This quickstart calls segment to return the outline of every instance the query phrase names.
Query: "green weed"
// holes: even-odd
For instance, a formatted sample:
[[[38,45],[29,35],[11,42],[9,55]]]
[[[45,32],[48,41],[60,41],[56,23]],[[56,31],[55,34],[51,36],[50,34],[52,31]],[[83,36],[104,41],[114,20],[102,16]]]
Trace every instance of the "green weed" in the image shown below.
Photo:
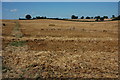
[[[27,41],[14,41],[16,42],[11,42],[10,45],[13,46],[19,47],[20,46],[24,46],[26,42]]]

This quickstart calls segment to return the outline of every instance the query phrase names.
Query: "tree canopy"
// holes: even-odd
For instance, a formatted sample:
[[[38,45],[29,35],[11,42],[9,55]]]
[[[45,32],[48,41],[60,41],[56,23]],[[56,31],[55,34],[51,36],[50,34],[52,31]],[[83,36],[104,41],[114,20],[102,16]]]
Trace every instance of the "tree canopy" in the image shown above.
[[[72,14],[71,19],[78,19],[78,16],[73,15]]]
[[[27,14],[25,17],[27,18],[25,19],[31,19],[32,18],[31,15]]]

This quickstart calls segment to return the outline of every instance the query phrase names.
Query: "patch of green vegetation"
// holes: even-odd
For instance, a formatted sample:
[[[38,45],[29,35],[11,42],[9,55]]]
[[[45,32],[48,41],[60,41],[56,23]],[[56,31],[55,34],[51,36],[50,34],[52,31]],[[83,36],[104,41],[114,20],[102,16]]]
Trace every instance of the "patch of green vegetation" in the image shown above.
[[[20,33],[14,36],[17,38],[22,38],[24,36],[22,35],[24,34]]]
[[[19,47],[20,46],[24,46],[26,42],[27,41],[13,41],[15,42],[11,42],[10,45],[13,46]]]
[[[16,31],[20,31],[19,27],[20,27],[19,23],[17,21],[16,24],[13,30]]]
[[[23,76],[23,74],[20,74],[19,77],[22,78]]]
[[[12,70],[8,67],[4,66],[2,66],[2,73],[7,73],[5,72]]]

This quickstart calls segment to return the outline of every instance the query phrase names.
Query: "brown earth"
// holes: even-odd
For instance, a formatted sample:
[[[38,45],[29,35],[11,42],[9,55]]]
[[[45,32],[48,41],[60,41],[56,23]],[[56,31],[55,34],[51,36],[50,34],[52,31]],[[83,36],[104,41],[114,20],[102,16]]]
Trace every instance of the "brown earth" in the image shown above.
[[[52,20],[46,20],[43,19],[39,20],[15,20],[3,20],[3,24],[4,23],[9,26],[3,26],[3,34],[7,34],[2,37],[3,41],[2,46],[3,44],[3,78],[18,78],[22,77],[29,78],[39,78],[37,77],[44,78],[96,78],[118,78],[118,21],[95,22],[74,22],[70,21]],[[10,34],[13,34],[13,30],[16,26],[16,23],[19,23],[18,28],[21,30],[17,31],[22,33],[22,37],[11,36]],[[19,46],[21,43],[22,45],[23,46]],[[11,46],[11,43],[15,43],[13,44]],[[19,45],[17,47],[14,45]],[[7,32],[8,29],[9,35]],[[16,33],[14,34],[18,34],[20,33]]]

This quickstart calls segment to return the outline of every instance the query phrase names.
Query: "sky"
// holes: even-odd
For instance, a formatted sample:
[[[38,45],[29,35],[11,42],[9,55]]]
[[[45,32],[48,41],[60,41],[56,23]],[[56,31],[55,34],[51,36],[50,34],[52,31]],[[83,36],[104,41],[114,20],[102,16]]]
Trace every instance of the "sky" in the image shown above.
[[[50,18],[54,17],[63,18],[71,18],[71,15],[75,15],[79,17],[80,18],[82,16],[86,16],[84,17],[88,16],[93,17],[100,15],[98,16],[108,16],[109,18],[113,15],[117,16],[118,14],[118,2],[2,2],[2,18],[5,19],[18,19],[19,17],[24,18],[26,14],[30,14],[32,17],[39,16],[45,16]]]
[[[120,0],[0,0],[3,2],[116,2],[120,1]]]

